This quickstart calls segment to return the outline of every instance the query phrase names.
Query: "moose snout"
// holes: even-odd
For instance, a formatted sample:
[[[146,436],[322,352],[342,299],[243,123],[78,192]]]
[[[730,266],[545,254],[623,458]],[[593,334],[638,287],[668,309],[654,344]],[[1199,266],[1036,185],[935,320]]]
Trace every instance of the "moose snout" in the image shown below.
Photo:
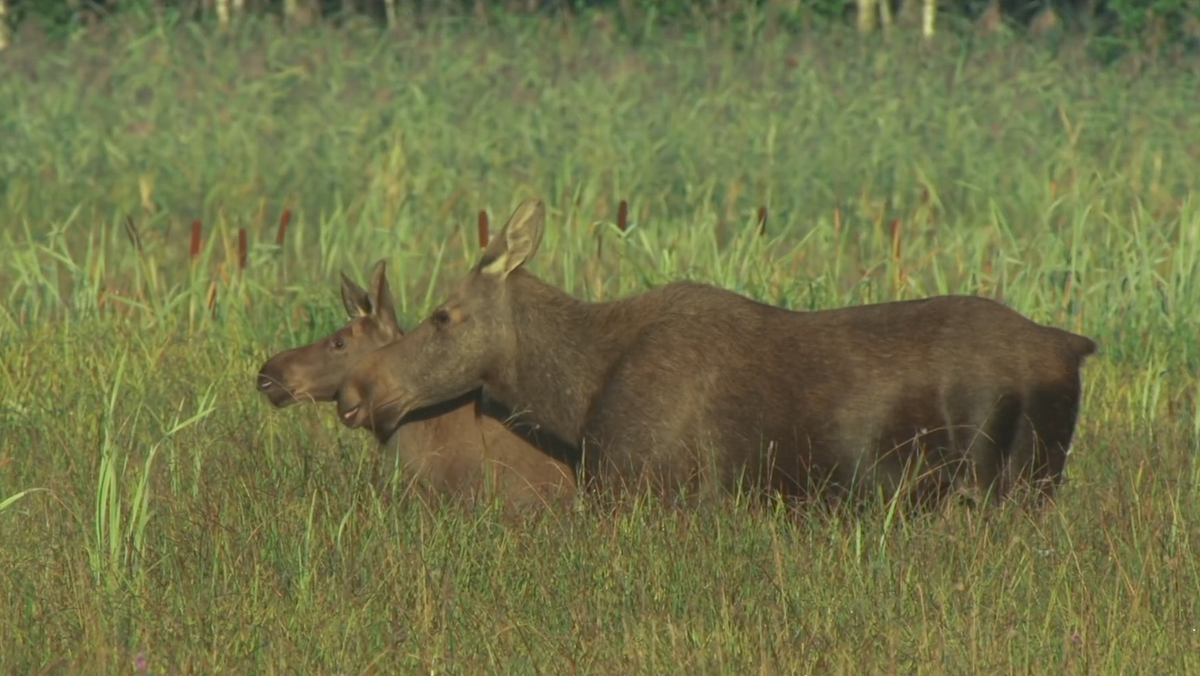
[[[257,390],[265,392],[274,384],[274,380],[262,371],[257,374],[256,383]]]
[[[256,389],[263,393],[269,393],[273,390],[279,388],[282,378],[277,365],[276,360],[270,360],[263,364],[257,373],[255,381]]]
[[[268,362],[259,371],[256,376],[255,383],[256,389],[267,398],[274,407],[281,408],[294,403],[293,388],[285,384],[285,380],[280,371],[272,362]]]

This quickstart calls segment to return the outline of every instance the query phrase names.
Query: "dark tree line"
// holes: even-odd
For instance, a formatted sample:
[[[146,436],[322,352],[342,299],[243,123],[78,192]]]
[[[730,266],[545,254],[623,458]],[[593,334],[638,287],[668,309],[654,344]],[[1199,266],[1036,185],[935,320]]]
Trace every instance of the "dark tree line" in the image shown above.
[[[1054,30],[1076,31],[1133,42],[1175,43],[1194,51],[1200,44],[1200,0],[0,0],[0,31],[9,34],[25,22],[35,22],[48,33],[62,35],[78,27],[132,11],[155,12],[171,11],[186,19],[227,23],[245,15],[270,15],[294,22],[343,21],[351,17],[365,18],[384,26],[435,15],[503,12],[511,15],[548,14],[577,15],[599,10],[609,12],[626,26],[645,25],[647,19],[666,24],[684,24],[718,17],[727,21],[766,16],[785,29],[810,28],[829,21],[853,22],[864,32],[912,25],[930,37],[944,28],[971,24],[991,29],[1004,25],[1020,30],[1043,32]]]

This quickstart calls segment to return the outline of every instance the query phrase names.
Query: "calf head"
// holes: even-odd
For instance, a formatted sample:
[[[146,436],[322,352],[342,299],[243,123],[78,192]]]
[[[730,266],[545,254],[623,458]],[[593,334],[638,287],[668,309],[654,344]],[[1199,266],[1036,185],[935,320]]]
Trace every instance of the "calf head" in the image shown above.
[[[403,335],[397,323],[386,275],[386,263],[381,260],[376,264],[371,278],[369,291],[360,287],[342,274],[342,299],[350,319],[348,323],[333,333],[311,344],[283,351],[268,359],[258,372],[256,386],[275,407],[281,408],[300,401],[323,402],[332,401],[341,381],[360,360]]]

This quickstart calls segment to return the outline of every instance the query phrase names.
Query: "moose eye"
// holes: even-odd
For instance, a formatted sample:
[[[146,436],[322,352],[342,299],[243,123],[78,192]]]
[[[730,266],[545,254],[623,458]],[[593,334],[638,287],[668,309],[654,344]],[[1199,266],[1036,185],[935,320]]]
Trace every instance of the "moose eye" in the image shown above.
[[[342,350],[345,346],[345,341],[340,337],[334,339],[333,345],[335,349]]]
[[[451,320],[451,317],[449,311],[445,309],[437,309],[432,316],[433,323],[438,327],[443,327],[449,324]]]

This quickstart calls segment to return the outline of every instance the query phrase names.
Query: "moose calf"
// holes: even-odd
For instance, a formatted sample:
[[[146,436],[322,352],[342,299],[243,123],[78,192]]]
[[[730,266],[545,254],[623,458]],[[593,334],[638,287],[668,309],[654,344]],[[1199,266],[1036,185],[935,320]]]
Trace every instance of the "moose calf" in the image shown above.
[[[479,391],[463,393],[420,410],[408,410],[398,416],[376,415],[366,425],[384,446],[397,448],[403,465],[413,472],[419,484],[442,494],[477,491],[493,485],[501,499],[515,507],[570,500],[576,488],[573,468],[538,445],[538,435],[521,436],[498,419],[506,412],[483,404]],[[299,401],[331,401],[343,377],[364,357],[377,349],[406,339],[396,320],[383,260],[373,270],[370,293],[342,275],[342,299],[351,321],[332,335],[308,345],[283,351],[270,358],[258,372],[257,387],[275,407],[282,408]]]

